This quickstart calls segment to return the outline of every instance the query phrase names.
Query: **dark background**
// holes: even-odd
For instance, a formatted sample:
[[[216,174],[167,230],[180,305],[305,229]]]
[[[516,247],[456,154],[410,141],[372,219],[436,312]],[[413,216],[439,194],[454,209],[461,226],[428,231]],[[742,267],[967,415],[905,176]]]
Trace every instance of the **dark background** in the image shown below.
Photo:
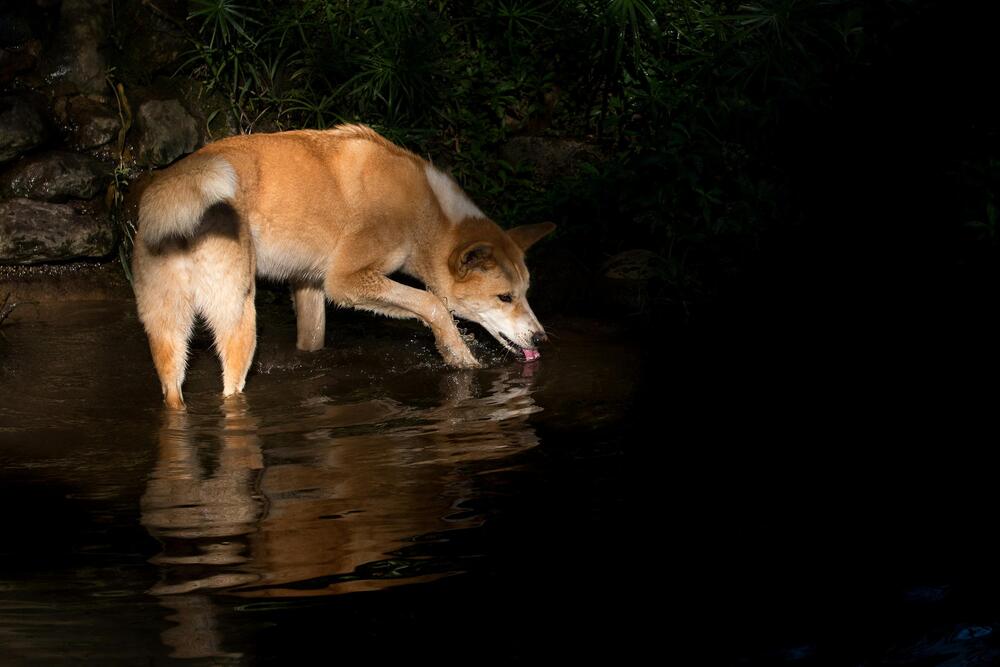
[[[991,34],[997,11],[988,4],[921,0],[856,1],[768,0],[748,3],[720,0],[535,2],[528,0],[484,2],[388,2],[169,0],[147,3],[81,0],[65,3],[38,1],[5,6],[2,40],[4,104],[28,101],[49,126],[39,145],[0,169],[1,194],[65,202],[67,194],[25,191],[18,167],[53,148],[75,150],[101,161],[107,194],[71,193],[67,206],[99,211],[117,227],[117,255],[127,264],[132,230],[128,198],[143,176],[207,142],[230,134],[364,122],[451,172],[479,204],[504,227],[552,219],[559,232],[533,252],[536,302],[545,311],[655,320],[675,326],[729,321],[744,340],[760,321],[803,328],[802,335],[879,336],[988,325],[996,280],[998,143]],[[122,130],[81,144],[81,131],[96,116]],[[178,110],[158,129],[150,110],[158,102]]]
[[[459,590],[445,587],[440,617],[458,625],[473,622],[454,611],[482,596],[504,600],[484,623],[530,626],[521,655],[585,654],[592,645],[573,638],[608,633],[598,645],[609,656],[638,644],[659,647],[658,658],[692,654],[737,662],[839,664],[934,664],[965,649],[958,644],[893,656],[894,647],[959,638],[964,629],[997,623],[995,447],[1000,156],[995,3],[912,1],[677,1],[290,3],[249,0],[239,5],[211,2],[115,3],[105,52],[133,105],[174,94],[203,125],[204,141],[241,131],[266,131],[361,121],[452,171],[472,197],[504,227],[553,219],[559,231],[532,251],[533,302],[540,315],[584,315],[617,322],[643,354],[635,401],[618,434],[619,456],[580,464],[607,468],[610,481],[594,503],[621,511],[592,525],[615,528],[612,539],[566,548],[528,508],[509,509],[521,533],[510,542],[499,525],[490,539],[504,577]],[[120,197],[154,165],[142,164],[133,130],[105,157],[115,173],[110,203],[125,258],[130,244]],[[12,8],[46,49],[61,25],[57,4],[28,3]],[[364,629],[381,613],[395,631],[410,622],[405,590],[393,604],[356,612]],[[29,71],[6,79],[7,89],[59,97]],[[602,618],[582,618],[566,601],[589,595],[609,610]],[[519,609],[516,593],[540,591],[557,604]],[[322,616],[307,614],[281,627],[321,633]],[[557,484],[532,493],[550,501],[584,494]],[[535,533],[540,546],[530,556],[502,551]],[[414,639],[441,623],[412,618]],[[568,458],[549,460],[548,472],[556,481]],[[161,58],[153,34],[178,46]]]

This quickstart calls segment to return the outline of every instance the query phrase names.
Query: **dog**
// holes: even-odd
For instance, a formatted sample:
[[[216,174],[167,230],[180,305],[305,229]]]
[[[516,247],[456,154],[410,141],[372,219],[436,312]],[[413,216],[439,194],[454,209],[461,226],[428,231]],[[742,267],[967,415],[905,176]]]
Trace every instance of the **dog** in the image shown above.
[[[311,352],[324,346],[325,301],[397,318],[418,318],[432,330],[437,347],[447,365],[466,369],[480,366],[457,329],[453,316],[481,324],[503,346],[526,362],[534,362],[547,335],[527,302],[529,274],[524,261],[524,251],[556,228],[551,222],[525,225],[505,231],[488,218],[449,175],[363,125],[342,125],[329,130],[304,130],[230,137],[208,145],[157,174],[140,197],[132,269],[138,314],[146,332],[166,404],[177,409],[184,405],[182,392],[189,340],[196,316],[200,315],[212,331],[222,367],[224,397],[242,392],[256,346],[255,275],[291,283],[297,326],[297,348]],[[422,281],[427,290],[407,286],[388,277],[397,271]]]

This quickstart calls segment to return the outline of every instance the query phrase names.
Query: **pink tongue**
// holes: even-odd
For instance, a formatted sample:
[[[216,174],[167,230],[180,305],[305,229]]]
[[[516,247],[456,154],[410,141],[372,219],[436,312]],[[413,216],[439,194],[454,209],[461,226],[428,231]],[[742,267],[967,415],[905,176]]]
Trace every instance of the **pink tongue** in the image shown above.
[[[537,350],[524,348],[523,350],[525,357],[526,361],[533,361],[540,358],[540,354]]]

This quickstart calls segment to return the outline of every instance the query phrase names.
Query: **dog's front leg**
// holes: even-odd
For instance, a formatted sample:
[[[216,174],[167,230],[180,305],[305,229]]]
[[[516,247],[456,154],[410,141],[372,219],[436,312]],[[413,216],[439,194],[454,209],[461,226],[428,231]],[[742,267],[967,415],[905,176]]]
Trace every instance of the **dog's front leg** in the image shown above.
[[[297,320],[297,349],[304,351],[315,351],[323,348],[325,335],[325,298],[323,290],[320,286],[306,283],[292,285],[292,298]]]
[[[437,348],[448,365],[460,368],[476,368],[480,366],[461,336],[449,311],[440,298],[428,291],[416,289],[394,281],[374,270],[365,270],[346,275],[327,274],[325,288],[331,300],[340,305],[363,309],[393,317],[416,317],[430,327],[435,336]]]

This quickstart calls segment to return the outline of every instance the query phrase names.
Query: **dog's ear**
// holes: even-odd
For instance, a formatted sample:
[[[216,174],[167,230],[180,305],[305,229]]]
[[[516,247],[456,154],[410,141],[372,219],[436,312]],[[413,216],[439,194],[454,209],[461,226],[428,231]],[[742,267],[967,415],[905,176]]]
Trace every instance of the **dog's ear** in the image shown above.
[[[488,269],[496,264],[493,254],[494,246],[487,242],[477,241],[456,250],[450,258],[452,271],[459,279],[464,279],[470,271],[478,269]]]
[[[536,242],[556,229],[556,225],[550,221],[541,223],[518,226],[507,231],[507,233],[512,239],[523,251],[527,251]]]

